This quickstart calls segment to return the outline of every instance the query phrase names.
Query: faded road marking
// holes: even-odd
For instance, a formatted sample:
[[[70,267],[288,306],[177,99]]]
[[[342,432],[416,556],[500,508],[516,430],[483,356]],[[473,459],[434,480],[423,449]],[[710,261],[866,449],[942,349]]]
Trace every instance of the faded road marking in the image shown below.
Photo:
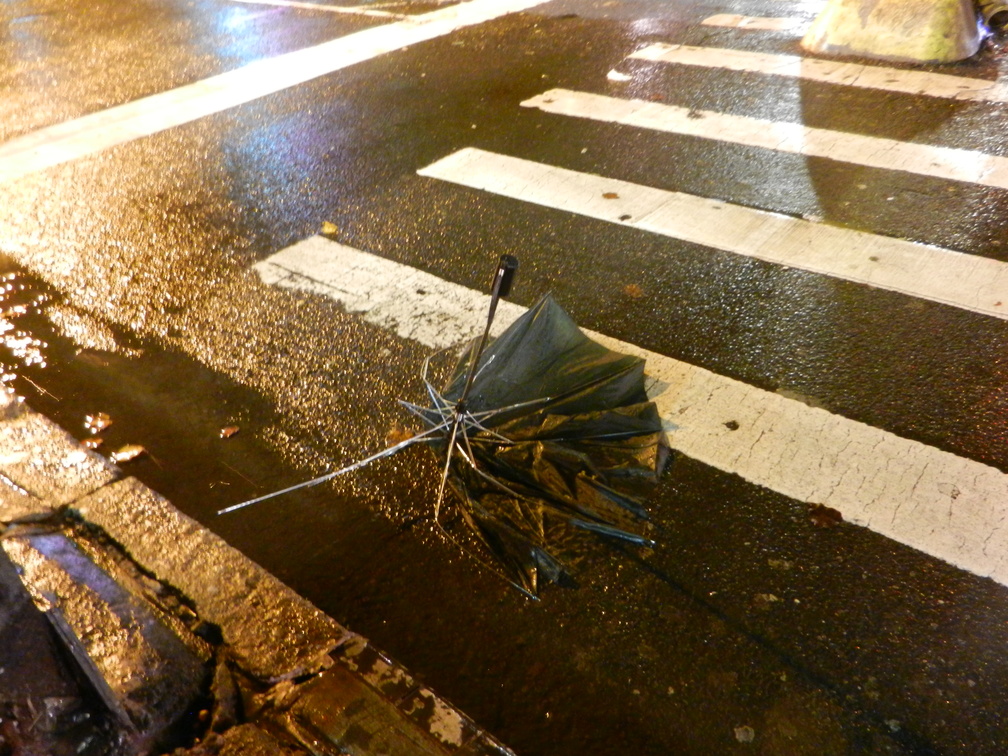
[[[806,19],[791,17],[755,17],[736,14],[717,14],[706,18],[702,21],[702,25],[750,30],[771,31],[781,31],[804,30],[809,23]]]
[[[330,242],[322,237],[312,237],[280,252],[254,266],[264,281],[286,287],[318,293],[340,302],[348,312],[362,314],[366,321],[433,349],[441,349],[454,343],[474,338],[482,332],[481,318],[485,316],[486,300],[483,294],[454,284],[419,270],[404,266]],[[500,302],[493,332],[496,336],[522,313],[522,308],[506,300]],[[445,303],[451,303],[450,316],[443,313]]]
[[[985,102],[1008,102],[1008,88],[1002,83],[995,81],[879,66],[872,66],[844,61],[762,53],[740,50],[655,43],[633,53],[627,58],[659,62],[774,75],[832,84],[926,96]]]
[[[685,455],[799,501],[826,505],[840,510],[848,520],[955,565],[1008,585],[1008,477],[999,470],[652,352],[589,331],[590,335],[612,349],[644,357],[648,376],[656,381],[653,397],[662,415],[677,427],[669,434],[672,446]],[[489,297],[420,271],[316,236],[287,248],[254,266],[266,283],[328,296],[368,320],[434,349],[447,347],[481,331]],[[495,324],[498,333],[524,310],[512,303],[502,302]]]
[[[420,174],[523,201],[620,224],[717,249],[888,290],[1003,319],[1008,317],[1008,263],[940,248],[809,221],[716,200],[644,186],[478,150],[466,148],[420,170]]]
[[[0,184],[7,182],[211,115],[393,51],[442,36],[464,27],[478,24],[541,4],[544,0],[472,0],[457,5],[358,32],[311,47],[253,62],[238,69],[155,95],[33,132],[0,145]]]
[[[520,103],[550,113],[762,148],[810,157],[817,157],[866,166],[1008,189],[1008,158],[973,151],[906,142],[749,117],[661,104],[637,99],[630,100],[556,88]]]
[[[320,3],[302,2],[298,0],[233,0],[231,1],[245,4],[268,5],[296,9],[343,14],[369,16],[374,17],[401,19],[409,17],[408,14],[395,13],[378,9],[369,8],[365,6],[360,7],[348,6],[333,6]]]

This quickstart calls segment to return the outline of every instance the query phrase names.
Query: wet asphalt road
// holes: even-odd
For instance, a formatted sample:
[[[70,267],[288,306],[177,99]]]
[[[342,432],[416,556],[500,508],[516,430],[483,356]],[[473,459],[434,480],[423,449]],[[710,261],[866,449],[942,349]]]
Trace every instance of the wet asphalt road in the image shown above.
[[[324,298],[265,287],[248,266],[334,223],[338,241],[470,287],[484,289],[499,253],[511,252],[523,260],[513,299],[528,306],[550,290],[582,325],[771,391],[802,397],[831,412],[1008,471],[1008,328],[998,319],[420,178],[415,171],[467,146],[1008,261],[1008,191],[556,116],[517,106],[548,88],[563,87],[1005,155],[1005,105],[962,103],[692,68],[622,64],[633,78],[622,85],[605,78],[633,50],[656,41],[797,54],[795,35],[702,27],[699,21],[715,12],[811,16],[809,5],[778,2],[671,3],[570,0],[543,5],[400,50],[204,118],[8,183],[0,196],[0,261],[15,287],[5,297],[6,379],[36,407],[83,436],[83,415],[100,409],[113,417],[106,444],[140,443],[151,453],[127,468],[338,619],[372,640],[521,754],[999,754],[1008,751],[1008,595],[1003,588],[857,526],[813,527],[805,505],[685,457],[677,458],[652,505],[658,547],[646,553],[586,547],[577,563],[578,589],[549,589],[532,604],[435,535],[429,522],[437,464],[419,451],[381,462],[342,482],[218,519],[216,508],[298,481],[382,447],[389,430],[405,419],[395,399],[418,400],[425,348],[347,314]],[[0,141],[395,19],[214,0],[164,3],[63,3],[22,1],[0,5]],[[1002,49],[993,42],[973,61],[942,71],[986,80],[1005,76]],[[383,10],[417,15],[439,6],[405,2]],[[241,431],[222,441],[217,430],[230,424]]]

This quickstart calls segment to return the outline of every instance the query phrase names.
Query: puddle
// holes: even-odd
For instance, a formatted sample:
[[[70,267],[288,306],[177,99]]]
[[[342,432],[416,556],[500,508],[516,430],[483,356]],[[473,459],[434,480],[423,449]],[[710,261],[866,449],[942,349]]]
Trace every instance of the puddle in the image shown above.
[[[142,341],[68,305],[60,294],[0,256],[0,374],[4,386],[25,397],[28,404],[107,457],[118,459],[125,475],[133,475],[195,516],[260,492],[282,478],[284,469],[295,476],[276,447],[262,437],[281,424],[272,405],[261,396],[211,371],[188,356],[150,341]]]

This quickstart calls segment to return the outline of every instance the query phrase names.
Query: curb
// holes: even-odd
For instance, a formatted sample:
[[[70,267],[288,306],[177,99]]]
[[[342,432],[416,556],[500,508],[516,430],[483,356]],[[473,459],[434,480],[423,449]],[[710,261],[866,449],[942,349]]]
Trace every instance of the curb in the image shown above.
[[[514,756],[512,752],[361,637],[341,625],[153,491],[80,444],[65,431],[6,392],[0,393],[0,561],[12,562],[23,587],[76,664],[75,674],[88,681],[92,699],[96,693],[105,716],[77,746],[77,753],[158,753],[175,745],[175,754],[411,754],[437,756]],[[29,603],[2,583],[10,565],[0,564],[0,643],[5,630],[4,613]],[[0,710],[0,725],[7,728],[11,718]],[[0,746],[5,745],[9,730],[0,728]],[[179,744],[179,728],[192,734]],[[67,712],[54,712],[54,723]],[[93,749],[104,738],[105,750]]]

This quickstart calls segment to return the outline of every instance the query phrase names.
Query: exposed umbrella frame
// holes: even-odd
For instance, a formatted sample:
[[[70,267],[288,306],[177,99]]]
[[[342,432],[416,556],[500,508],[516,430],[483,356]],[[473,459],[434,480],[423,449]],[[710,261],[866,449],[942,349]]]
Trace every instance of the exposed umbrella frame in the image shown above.
[[[449,439],[447,459],[434,512],[436,521],[443,500],[452,452],[456,446],[460,428],[464,428],[470,423],[480,428],[478,419],[465,411],[465,402],[475,377],[478,360],[486,345],[499,300],[508,295],[519,262],[513,255],[502,255],[492,284],[491,301],[486,325],[468,372],[465,390],[461,399],[454,403],[447,400],[436,390],[427,378],[430,361],[430,356],[425,360],[422,378],[435,408],[450,410],[443,414],[442,419],[426,430],[372,455],[325,475],[218,510],[217,515],[227,514],[260,502],[305,488],[315,486],[342,475],[362,468],[375,461],[390,456],[412,445],[439,441],[441,433],[448,432]],[[428,411],[414,404],[400,400],[400,404],[422,419],[428,421]],[[480,413],[485,417],[488,413]]]

